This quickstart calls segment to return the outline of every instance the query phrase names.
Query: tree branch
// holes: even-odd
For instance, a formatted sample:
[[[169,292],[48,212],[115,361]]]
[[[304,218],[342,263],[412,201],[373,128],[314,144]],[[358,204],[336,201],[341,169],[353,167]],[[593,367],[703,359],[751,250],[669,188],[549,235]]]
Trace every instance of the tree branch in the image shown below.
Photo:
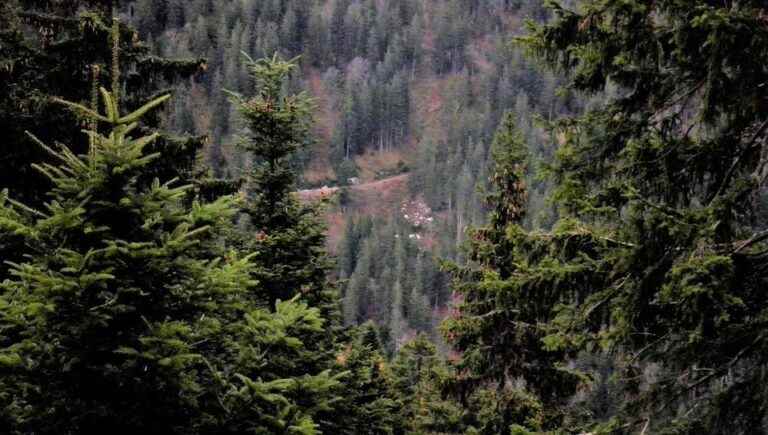
[[[767,239],[768,239],[768,229],[760,232],[756,233],[751,237],[745,241],[742,242],[738,245],[734,247],[732,253],[737,253],[748,247]]]
[[[710,380],[716,376],[721,375],[731,369],[748,351],[754,347],[768,335],[768,332],[764,331],[751,343],[738,352],[726,365],[714,370],[711,374],[707,375],[680,391],[662,405],[661,409],[665,408],[676,398],[690,391],[704,383]]]
[[[737,157],[729,169],[718,189],[709,202],[710,205],[714,199],[721,195],[725,189],[741,161],[747,153],[755,147],[757,139],[765,130],[768,126],[768,119],[766,119],[760,126],[746,146]]]

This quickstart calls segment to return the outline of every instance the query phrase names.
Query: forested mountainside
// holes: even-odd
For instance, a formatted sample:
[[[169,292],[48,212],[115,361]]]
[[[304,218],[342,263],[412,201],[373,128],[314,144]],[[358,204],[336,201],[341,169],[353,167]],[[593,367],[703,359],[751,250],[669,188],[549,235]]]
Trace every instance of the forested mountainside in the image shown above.
[[[544,20],[547,15],[541,1],[411,0],[383,1],[200,1],[180,2],[137,1],[129,10],[132,22],[159,54],[167,57],[206,58],[206,70],[177,95],[169,119],[173,132],[209,136],[206,159],[216,176],[239,178],[248,157],[237,148],[240,125],[225,90],[253,93],[253,83],[243,62],[243,52],[254,59],[278,53],[285,58],[300,56],[301,68],[285,86],[292,91],[305,91],[315,99],[316,115],[313,143],[295,162],[302,172],[299,188],[341,187],[333,192],[334,205],[328,210],[329,248],[339,256],[338,277],[343,280],[344,317],[350,325],[372,319],[382,326],[389,350],[416,331],[425,331],[440,342],[436,327],[445,315],[451,298],[447,275],[439,271],[437,258],[458,260],[466,227],[483,223],[487,212],[480,189],[487,186],[490,142],[503,113],[511,110],[537,158],[549,155],[551,137],[533,123],[537,115],[546,119],[580,110],[579,100],[567,92],[556,94],[560,83],[552,73],[535,67],[510,40],[522,32],[524,19]],[[543,187],[537,184],[532,194],[536,208],[542,209]],[[370,183],[406,174],[390,183]]]
[[[540,3],[534,0],[192,0],[7,0],[0,4],[0,305],[0,434],[160,433],[165,434],[768,434],[768,197],[765,186],[768,175],[768,14],[761,0],[589,0]]]

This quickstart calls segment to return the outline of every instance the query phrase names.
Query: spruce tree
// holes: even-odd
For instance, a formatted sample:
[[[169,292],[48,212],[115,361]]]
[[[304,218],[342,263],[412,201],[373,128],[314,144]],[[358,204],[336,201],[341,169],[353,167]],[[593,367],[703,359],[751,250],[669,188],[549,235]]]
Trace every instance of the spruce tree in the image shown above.
[[[431,325],[431,313],[429,307],[429,301],[425,292],[426,288],[425,281],[428,277],[424,275],[425,270],[423,257],[424,253],[419,253],[416,260],[413,270],[415,275],[414,282],[408,298],[408,316],[409,322],[412,328],[421,331],[428,331]]]
[[[408,433],[467,433],[463,420],[464,414],[459,403],[451,398],[445,398],[442,390],[449,372],[439,355],[436,348],[425,334],[420,333],[412,340],[404,344],[393,359],[391,369],[394,389],[404,405],[400,410],[400,418],[407,423]]]
[[[171,431],[195,416],[201,389],[216,380],[204,363],[215,346],[202,345],[218,335],[223,325],[239,315],[238,295],[252,285],[247,258],[219,258],[212,242],[235,212],[231,199],[223,198],[209,204],[184,205],[189,185],[179,185],[173,180],[145,185],[140,181],[160,154],[146,151],[158,135],[136,134],[140,117],[169,99],[168,95],[157,98],[129,115],[121,115],[116,95],[101,88],[103,113],[63,100],[58,101],[93,122],[108,125],[106,132],[87,130],[90,146],[87,154],[78,156],[63,145],[52,148],[30,137],[59,163],[43,163],[34,166],[54,185],[44,209],[37,211],[9,198],[7,189],[2,193],[2,230],[25,238],[25,260],[12,264],[0,296],[2,316],[3,405],[3,418],[12,430],[24,433],[87,433],[111,427],[127,431]]]
[[[557,19],[549,25],[533,26],[531,36],[523,40],[531,51],[570,76],[572,89],[583,92],[602,91],[610,82],[618,86],[619,94],[581,118],[563,120],[554,127],[564,140],[550,171],[558,185],[554,196],[564,216],[558,225],[581,239],[563,246],[565,270],[580,271],[569,278],[570,287],[550,309],[557,315],[544,341],[549,349],[591,349],[599,346],[618,355],[617,368],[628,380],[622,391],[628,399],[614,420],[598,428],[625,431],[692,433],[751,433],[766,429],[768,347],[765,246],[765,228],[757,218],[756,200],[764,190],[764,158],[768,117],[765,104],[768,73],[761,59],[768,55],[768,40],[763,1],[722,2],[682,1],[610,3],[587,1],[576,11],[554,3],[551,8]],[[659,369],[651,379],[636,376],[651,365]]]
[[[531,35],[520,40],[535,54],[569,76],[571,90],[597,93],[613,83],[620,90],[585,115],[559,120],[550,126],[559,143],[554,160],[545,168],[555,187],[552,199],[560,214],[552,228],[532,230],[521,224],[523,191],[519,169],[500,174],[490,225],[474,232],[470,253],[474,264],[457,270],[464,299],[457,317],[447,324],[448,336],[463,353],[461,365],[469,369],[470,379],[495,379],[501,392],[532,394],[544,405],[545,418],[530,420],[512,412],[519,400],[495,407],[505,417],[497,427],[507,431],[512,425],[602,433],[753,433],[765,430],[768,299],[764,296],[766,235],[755,205],[763,190],[766,131],[765,86],[768,75],[761,59],[768,53],[768,38],[761,2],[639,1],[621,2],[585,1],[575,10],[553,1],[555,20],[545,25],[531,25]],[[622,405],[609,416],[583,412],[578,398],[568,399],[577,389],[596,389],[594,371],[580,361],[579,354],[609,359]],[[501,389],[519,377],[526,381],[525,390]]]
[[[485,428],[481,432],[507,431],[514,424],[526,424],[512,419],[521,416],[536,422],[530,429],[545,429],[538,420],[539,400],[552,420],[546,422],[553,427],[557,427],[562,409],[577,386],[578,377],[555,364],[565,355],[550,352],[541,341],[545,334],[539,323],[552,319],[544,308],[551,301],[539,292],[561,278],[548,269],[537,274],[528,271],[526,263],[529,246],[514,244],[525,230],[522,226],[527,198],[525,144],[515,127],[513,114],[506,114],[491,145],[495,161],[493,169],[493,184],[487,199],[491,211],[487,226],[469,230],[467,246],[467,265],[452,265],[450,270],[455,280],[454,287],[462,297],[455,316],[448,318],[443,325],[447,340],[462,354],[457,368],[461,374],[456,380],[457,388],[465,406],[475,412],[473,424]],[[511,385],[516,378],[526,381],[526,390],[519,391]],[[508,412],[519,407],[521,412]]]
[[[270,356],[266,356],[267,367],[274,367],[277,379],[297,379],[286,396],[296,403],[290,416],[310,418],[316,429],[325,433],[392,433],[394,424],[392,410],[394,406],[380,353],[357,340],[353,331],[351,340],[346,340],[339,327],[340,311],[333,290],[326,277],[331,265],[325,250],[325,238],[316,208],[299,203],[293,192],[295,188],[295,169],[291,164],[293,155],[307,140],[311,101],[303,93],[286,95],[283,90],[285,81],[296,66],[295,61],[285,61],[275,57],[247,62],[257,84],[255,96],[249,99],[233,94],[247,128],[243,147],[252,154],[254,161],[245,188],[243,211],[250,219],[249,232],[238,236],[239,248],[254,252],[252,278],[258,282],[252,294],[264,306],[281,305],[280,299],[302,300],[321,315],[322,327],[303,333],[301,344],[294,357],[276,361]],[[368,281],[368,271],[356,271],[367,262],[360,260],[343,302],[347,323],[355,323]],[[254,376],[263,377],[264,370],[254,366]],[[303,373],[316,374],[312,377],[300,377]],[[347,349],[339,354],[338,348]]]
[[[355,325],[359,322],[361,310],[360,308],[362,301],[361,295],[365,294],[369,280],[369,275],[361,270],[355,271],[345,285],[345,293],[342,301],[344,320],[347,325]],[[364,261],[359,264],[363,264]]]
[[[393,350],[396,351],[400,348],[402,340],[406,332],[408,326],[404,315],[404,298],[403,289],[399,275],[395,278],[395,282],[392,289],[392,301],[389,309],[390,313],[388,327],[389,325],[389,332],[393,342]]]
[[[42,150],[24,133],[31,130],[45,143],[62,142],[78,155],[88,149],[88,139],[80,133],[85,121],[72,113],[62,110],[53,102],[55,98],[62,98],[88,106],[98,103],[98,83],[117,82],[122,94],[120,100],[126,110],[136,110],[147,100],[157,96],[159,91],[178,79],[187,78],[203,69],[203,60],[172,60],[151,55],[147,46],[140,41],[132,28],[112,19],[117,3],[81,0],[64,2],[56,1],[7,0],[0,8],[0,127],[4,131],[0,164],[0,189],[9,188],[14,198],[34,207],[42,206],[51,181],[31,167],[33,163],[52,161],[50,155]],[[178,176],[188,181],[198,176],[196,157],[204,142],[200,137],[176,137],[162,133],[148,148],[156,151],[162,149],[167,158],[154,160],[142,179],[142,183],[151,183],[155,177],[166,179]],[[0,257],[14,262],[21,251],[12,240],[0,240]],[[142,118],[139,128],[145,135],[161,124],[161,117],[154,112]],[[128,73],[115,75],[112,66],[115,45],[120,51],[121,70]],[[5,278],[6,266],[0,266],[0,279]],[[197,191],[211,190],[201,181]],[[195,196],[198,192],[190,191],[189,196]]]
[[[353,330],[351,341],[338,356],[337,363],[350,374],[343,381],[345,391],[337,409],[336,419],[328,428],[328,433],[333,433],[354,435],[361,434],[388,434],[403,433],[404,421],[398,418],[398,410],[401,406],[400,398],[393,388],[393,379],[388,366],[376,326],[370,321]]]
[[[354,218],[350,216],[346,218],[342,240],[338,255],[339,271],[339,277],[343,280],[351,276],[354,271],[357,262],[359,238],[360,238],[356,229],[356,223]]]
[[[237,105],[245,125],[242,148],[251,154],[253,163],[246,182],[243,212],[249,217],[253,235],[243,234],[241,243],[250,251],[258,252],[255,278],[260,282],[260,288],[272,306],[277,299],[286,300],[297,294],[303,294],[317,301],[326,299],[327,284],[326,275],[330,266],[324,247],[325,241],[324,229],[315,206],[301,204],[294,194],[296,175],[291,163],[295,152],[308,141],[308,129],[311,118],[311,101],[305,93],[284,95],[282,91],[284,82],[296,67],[296,59],[287,61],[280,59],[276,54],[272,57],[257,60],[247,59],[248,66],[256,83],[256,95],[250,98],[232,93],[233,102]]]
[[[56,140],[69,145],[76,154],[87,150],[87,142],[80,133],[81,126],[72,114],[61,110],[53,103],[51,97],[62,98],[85,105],[91,104],[98,88],[93,86],[95,82],[109,83],[115,80],[128,92],[119,99],[126,109],[135,110],[176,80],[189,77],[203,69],[205,62],[201,59],[172,60],[152,55],[148,46],[139,40],[134,29],[122,23],[115,24],[112,17],[118,9],[119,1],[74,0],[70,1],[36,0],[9,0],[3,2],[0,27],[0,80],[5,91],[0,94],[0,124],[4,130],[3,153],[8,157],[0,161],[0,188],[13,189],[15,197],[32,205],[41,205],[49,186],[47,179],[32,169],[30,164],[41,162],[49,156],[32,143],[24,132],[33,131],[45,142]],[[148,183],[154,175],[166,179],[179,169],[187,171],[184,178],[191,178],[197,151],[203,146],[203,138],[161,136],[150,147],[163,150],[168,159],[153,162],[153,174],[148,174]],[[113,78],[113,42],[118,42],[120,49],[121,75]],[[142,118],[143,127],[158,128],[161,119],[156,112]],[[120,28],[115,39],[113,30],[116,24]]]
[[[221,244],[237,211],[232,196],[207,203],[189,203],[187,195],[192,185],[178,185],[178,178],[146,184],[141,181],[161,154],[147,149],[158,136],[137,134],[139,118],[169,99],[165,94],[127,115],[121,115],[116,94],[101,89],[103,114],[76,103],[58,100],[98,128],[86,131],[90,146],[87,154],[77,156],[64,144],[52,149],[32,136],[33,140],[59,162],[34,166],[53,183],[49,202],[39,211],[9,198],[7,189],[0,196],[0,225],[2,232],[24,238],[24,261],[10,264],[9,279],[3,282],[0,293],[0,368],[4,372],[0,385],[0,422],[12,433],[96,433],[101,431],[192,434],[199,433],[319,433],[326,415],[336,409],[344,373],[331,373],[333,362],[317,349],[317,338],[325,336],[328,323],[319,310],[296,300],[277,301],[271,309],[254,292],[252,256],[228,250]]]

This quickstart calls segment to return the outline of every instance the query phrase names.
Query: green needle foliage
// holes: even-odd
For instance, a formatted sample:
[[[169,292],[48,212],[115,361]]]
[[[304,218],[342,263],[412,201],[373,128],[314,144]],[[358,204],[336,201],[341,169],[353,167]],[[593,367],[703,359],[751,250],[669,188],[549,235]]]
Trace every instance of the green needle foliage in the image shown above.
[[[519,172],[502,156],[490,224],[472,233],[470,266],[456,270],[464,300],[457,317],[446,324],[448,336],[462,353],[461,364],[471,391],[492,384],[496,390],[532,393],[545,408],[541,428],[521,418],[503,422],[533,429],[559,429],[601,433],[760,433],[766,430],[768,394],[768,314],[765,219],[760,207],[764,197],[768,78],[764,60],[768,52],[768,29],[762,2],[660,1],[616,1],[588,0],[574,10],[554,1],[549,4],[556,18],[548,25],[530,25],[531,34],[519,40],[535,55],[571,78],[570,89],[593,94],[614,87],[613,97],[582,116],[553,122],[551,128],[559,147],[547,170],[554,187],[553,200],[560,217],[551,229],[528,229],[520,222]],[[609,391],[618,405],[597,412],[584,401],[601,390]],[[607,376],[587,361],[608,361]],[[500,412],[514,408],[516,401],[499,408]]]
[[[41,207],[51,186],[48,178],[31,167],[33,163],[56,162],[52,156],[36,144],[25,132],[29,130],[46,143],[64,142],[76,155],[88,152],[88,138],[80,132],[89,120],[71,111],[62,110],[54,98],[63,98],[92,108],[99,103],[98,83],[110,83],[120,91],[122,108],[132,111],[166,91],[170,84],[201,72],[205,63],[201,59],[173,60],[152,55],[149,47],[139,40],[136,31],[129,26],[112,18],[119,1],[89,0],[4,0],[0,6],[0,129],[4,131],[0,151],[0,189],[10,189],[14,198],[34,207]],[[197,155],[205,140],[199,137],[174,137],[162,133],[159,138],[148,145],[153,152],[163,150],[164,159],[154,159],[142,177],[142,182],[149,184],[156,178],[167,180],[177,176],[185,183],[195,177]],[[19,261],[17,255],[21,250],[13,239],[0,234],[0,255],[4,260]],[[144,116],[139,127],[142,134],[148,135],[161,124],[160,111],[153,111]],[[199,182],[199,187],[189,195],[210,189],[205,183]],[[7,278],[5,265],[0,265],[0,279]],[[122,68],[110,68],[114,60],[119,61]],[[116,47],[121,55],[114,59]]]
[[[137,31],[124,23],[117,23],[119,31],[115,33],[113,14],[120,2],[116,0],[6,0],[0,7],[0,79],[4,92],[0,93],[0,124],[5,132],[2,150],[5,157],[0,163],[0,188],[13,189],[15,197],[35,206],[43,204],[50,186],[47,179],[29,166],[49,158],[24,132],[32,131],[47,144],[57,140],[67,144],[75,153],[84,153],[88,143],[80,133],[83,121],[68,111],[63,111],[51,100],[52,96],[87,105],[93,104],[98,90],[97,83],[115,83],[119,89],[128,88],[120,97],[123,107],[132,111],[163,92],[173,83],[199,73],[204,69],[205,61],[201,59],[169,59],[152,55],[148,46],[138,39]],[[151,182],[156,175],[162,178],[183,169],[183,178],[190,179],[197,152],[203,145],[203,138],[179,137],[164,134],[150,146],[155,150],[163,149],[167,159],[155,160],[147,181]],[[143,116],[141,128],[156,129],[161,122],[158,111]],[[121,68],[112,69],[115,45],[119,46]]]
[[[131,137],[142,114],[161,105],[169,96],[159,97],[129,115],[121,116],[109,91],[101,90],[105,115],[71,102],[60,101],[82,115],[109,125],[108,134],[87,130],[92,147],[86,156],[77,156],[64,145],[53,148],[36,142],[58,162],[34,166],[54,185],[44,208],[38,212],[9,200],[4,192],[2,230],[25,238],[25,260],[11,265],[10,278],[2,284],[2,339],[4,419],[11,427],[25,433],[87,433],[98,428],[114,426],[134,429],[171,428],[186,423],[204,384],[213,382],[213,373],[205,369],[206,349],[198,345],[218,334],[225,320],[236,318],[243,308],[238,295],[252,285],[247,258],[218,259],[210,249],[211,241],[235,212],[231,199],[225,197],[208,205],[183,206],[188,186],[176,186],[173,181],[142,186],[137,180],[159,154],[145,152],[158,135]]]
[[[404,344],[392,362],[391,370],[397,395],[404,405],[400,410],[400,417],[407,425],[407,433],[421,434],[436,433],[466,433],[467,427],[463,419],[466,414],[457,401],[443,397],[443,391],[450,382],[450,373],[437,352],[436,348],[425,334],[420,333],[412,340]]]
[[[291,165],[295,152],[307,142],[312,110],[311,99],[304,93],[284,95],[282,86],[296,66],[296,59],[286,61],[276,56],[255,61],[246,56],[248,65],[256,84],[256,94],[250,98],[231,94],[243,120],[245,131],[241,146],[252,155],[253,161],[245,186],[246,197],[243,211],[251,221],[241,243],[247,250],[258,252],[256,274],[261,290],[270,301],[289,298],[300,292],[320,301],[326,289],[326,274],[330,268],[325,251],[324,228],[314,207],[300,204],[294,194],[297,171]]]
[[[630,399],[614,423],[627,432],[640,427],[679,433],[750,433],[765,424],[768,379],[764,378],[768,352],[768,301],[766,297],[765,228],[757,208],[764,191],[764,156],[768,116],[766,106],[768,73],[762,60],[768,53],[768,28],[762,2],[717,3],[701,1],[586,2],[578,13],[553,6],[558,19],[552,25],[537,27],[527,42],[531,49],[571,75],[573,88],[587,92],[600,90],[609,82],[619,85],[619,96],[578,120],[565,120],[557,126],[566,139],[551,170],[560,187],[554,197],[585,236],[579,253],[593,287],[557,308],[558,320],[550,334],[550,347],[594,346],[622,354],[618,362]],[[638,382],[638,373],[651,367],[658,368],[656,376]]]
[[[264,433],[320,433],[314,415],[332,411],[344,372],[316,369],[319,356],[307,342],[324,333],[326,322],[319,310],[296,300],[277,301],[272,310],[254,296],[252,256],[227,251],[220,244],[238,210],[230,196],[212,202],[187,204],[188,185],[156,180],[148,186],[139,181],[160,153],[146,151],[157,135],[134,135],[140,117],[169,99],[161,96],[128,115],[122,115],[111,92],[101,89],[104,114],[65,100],[59,103],[108,127],[106,135],[94,130],[87,131],[92,146],[87,155],[76,155],[65,146],[52,147],[36,142],[58,162],[34,166],[54,185],[41,212],[9,199],[5,190],[0,198],[0,229],[24,240],[24,260],[10,265],[10,277],[0,287],[0,424],[11,433],[97,433],[104,430],[121,433]]]
[[[444,322],[443,329],[448,340],[462,355],[456,367],[455,391],[471,414],[469,420],[476,429],[487,434],[505,432],[515,423],[524,424],[531,429],[546,429],[558,426],[558,414],[578,385],[578,377],[556,364],[564,357],[563,352],[550,352],[542,342],[547,332],[540,326],[551,319],[549,306],[557,301],[556,293],[559,285],[570,286],[564,279],[572,270],[565,268],[549,257],[548,247],[555,239],[527,234],[523,226],[527,198],[525,145],[514,124],[514,115],[506,114],[491,147],[496,162],[492,172],[493,189],[487,196],[491,212],[488,225],[470,231],[467,247],[468,261],[465,266],[451,265],[450,270],[456,281],[454,286],[462,298],[456,313]],[[527,389],[514,388],[515,380],[522,380]]]
[[[299,404],[296,415],[314,416],[315,429],[327,433],[394,433],[399,424],[395,417],[397,408],[380,348],[364,341],[365,331],[350,330],[348,340],[341,331],[339,306],[327,277],[331,264],[325,249],[324,229],[315,207],[301,204],[294,195],[296,174],[291,164],[295,152],[308,141],[308,129],[311,118],[311,100],[303,93],[286,95],[283,89],[284,83],[296,66],[295,60],[285,61],[275,55],[271,58],[247,61],[256,84],[256,94],[250,98],[231,93],[246,126],[242,147],[251,154],[254,161],[247,178],[241,211],[249,220],[245,230],[235,237],[238,246],[246,252],[253,252],[251,276],[258,283],[250,293],[265,307],[273,307],[275,302],[286,299],[302,300],[323,316],[323,328],[303,331],[301,351],[282,360],[271,354],[268,359],[281,378],[297,377],[304,373],[322,373],[291,390],[296,396],[288,395]],[[241,427],[244,431],[249,425],[245,423]]]
[[[344,392],[340,399],[336,415],[332,417],[331,423],[323,433],[350,434],[388,434],[403,433],[405,426],[398,413],[402,405],[401,398],[393,388],[394,378],[388,367],[375,325],[371,321],[353,330],[349,341],[337,358],[337,365],[350,373],[344,381]]]

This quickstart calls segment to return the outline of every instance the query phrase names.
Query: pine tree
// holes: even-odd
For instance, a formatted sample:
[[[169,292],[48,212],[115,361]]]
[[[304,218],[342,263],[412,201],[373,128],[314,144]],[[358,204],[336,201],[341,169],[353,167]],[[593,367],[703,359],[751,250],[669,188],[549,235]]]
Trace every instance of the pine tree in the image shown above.
[[[104,114],[74,103],[58,100],[88,120],[109,125],[108,134],[89,129],[90,150],[79,157],[63,145],[54,149],[31,137],[58,162],[34,165],[54,185],[44,209],[40,212],[9,199],[7,190],[2,193],[2,230],[25,238],[25,260],[11,265],[10,280],[3,282],[0,303],[2,310],[2,347],[0,353],[6,375],[2,380],[3,420],[12,430],[27,433],[91,433],[111,426],[126,431],[158,431],[172,433],[198,411],[200,390],[217,382],[204,363],[216,346],[198,346],[220,335],[222,326],[238,316],[242,308],[236,301],[252,285],[247,258],[230,257],[224,262],[213,242],[236,211],[230,199],[224,198],[208,204],[185,205],[190,185],[175,185],[175,180],[144,185],[141,180],[160,153],[148,152],[148,147],[159,135],[135,136],[141,116],[165,102],[169,95],[157,98],[129,115],[121,115],[116,94],[101,89]]]
[[[768,39],[762,1],[726,3],[690,1],[674,2],[631,1],[622,5],[588,1],[576,12],[554,3],[551,8],[557,19],[549,25],[533,26],[525,44],[554,67],[569,74],[572,90],[590,92],[603,90],[612,82],[621,92],[582,117],[563,120],[554,128],[564,139],[551,170],[557,186],[554,196],[564,216],[557,227],[572,234],[567,245],[563,239],[563,270],[571,271],[558,303],[547,306],[556,316],[544,341],[549,349],[603,349],[622,352],[616,367],[629,380],[622,390],[631,399],[606,427],[627,431],[694,433],[752,433],[759,427],[766,431],[766,388],[768,300],[763,290],[765,279],[765,228],[755,224],[755,199],[763,189],[767,118],[764,83],[768,75],[760,59],[768,53]],[[639,381],[634,376],[652,364],[660,368],[656,377]]]
[[[0,59],[0,79],[5,90],[0,97],[0,123],[4,130],[3,152],[8,157],[0,162],[0,187],[12,189],[16,198],[32,205],[41,205],[49,186],[47,179],[31,169],[31,164],[49,158],[23,132],[34,131],[45,142],[57,140],[68,144],[75,153],[85,152],[87,144],[80,133],[82,126],[72,114],[61,110],[53,103],[52,96],[87,105],[93,102],[96,81],[108,82],[119,80],[120,86],[130,90],[119,99],[126,109],[135,110],[174,80],[192,76],[203,68],[204,60],[172,60],[151,55],[147,46],[138,40],[135,30],[120,22],[118,37],[113,39],[113,2],[77,0],[63,2],[48,0],[11,0],[3,2]],[[191,178],[197,151],[203,146],[203,138],[162,136],[150,146],[155,150],[164,149],[168,159],[153,162],[153,172],[146,181],[151,183],[153,175],[165,178],[181,169],[186,170],[185,179]],[[119,43],[121,70],[131,72],[114,78],[112,67],[114,39]],[[151,113],[143,118],[141,128],[158,128],[160,117]]]
[[[533,53],[570,76],[573,91],[598,92],[615,83],[620,90],[584,115],[555,122],[550,127],[559,144],[554,160],[545,168],[555,187],[552,198],[559,215],[552,229],[529,229],[521,221],[525,196],[522,167],[508,164],[515,151],[497,157],[496,194],[491,197],[492,214],[489,225],[472,233],[469,267],[455,269],[463,299],[458,316],[446,325],[448,337],[463,353],[460,367],[468,369],[468,385],[493,379],[500,388],[483,394],[496,411],[483,425],[495,433],[520,425],[532,430],[556,428],[597,433],[752,433],[766,429],[766,348],[765,229],[757,223],[755,200],[761,193],[766,134],[765,83],[768,75],[760,59],[768,53],[768,38],[760,1],[725,4],[708,2],[586,1],[575,11],[552,2],[555,20],[545,25],[531,25],[531,36],[520,39]],[[579,388],[595,393],[595,371],[576,356],[609,359],[622,405],[609,416],[588,413],[573,393]],[[519,377],[527,382],[524,390],[505,387]]]
[[[243,211],[250,219],[253,235],[243,234],[241,243],[250,251],[258,252],[255,279],[259,280],[261,290],[272,305],[278,300],[286,300],[300,293],[319,301],[326,298],[326,274],[330,267],[324,248],[325,237],[317,209],[311,206],[300,204],[294,194],[296,175],[291,163],[295,152],[306,143],[311,115],[311,100],[303,93],[282,96],[281,90],[285,81],[296,66],[296,60],[285,61],[275,57],[256,60],[248,59],[248,65],[256,82],[257,92],[253,98],[247,99],[237,94],[232,94],[233,101],[237,105],[246,127],[242,148],[251,154],[254,162],[246,183],[246,201]]]
[[[491,210],[487,226],[470,230],[468,234],[466,266],[451,266],[456,289],[462,297],[457,314],[446,321],[443,326],[448,340],[462,354],[457,368],[461,374],[456,381],[465,405],[474,411],[474,424],[483,427],[482,434],[508,430],[513,424],[526,425],[525,419],[531,419],[529,429],[536,430],[542,429],[538,411],[543,402],[549,428],[558,426],[562,410],[578,384],[579,378],[557,364],[564,355],[550,350],[542,343],[545,333],[540,324],[554,318],[543,307],[552,302],[542,290],[559,281],[566,272],[558,270],[555,264],[544,263],[541,271],[527,265],[527,255],[546,255],[547,248],[525,240],[523,222],[527,197],[525,174],[526,147],[514,126],[514,114],[506,114],[491,145],[495,161],[493,171],[493,185],[487,199]],[[524,390],[511,387],[516,378],[524,380],[527,385]]]

